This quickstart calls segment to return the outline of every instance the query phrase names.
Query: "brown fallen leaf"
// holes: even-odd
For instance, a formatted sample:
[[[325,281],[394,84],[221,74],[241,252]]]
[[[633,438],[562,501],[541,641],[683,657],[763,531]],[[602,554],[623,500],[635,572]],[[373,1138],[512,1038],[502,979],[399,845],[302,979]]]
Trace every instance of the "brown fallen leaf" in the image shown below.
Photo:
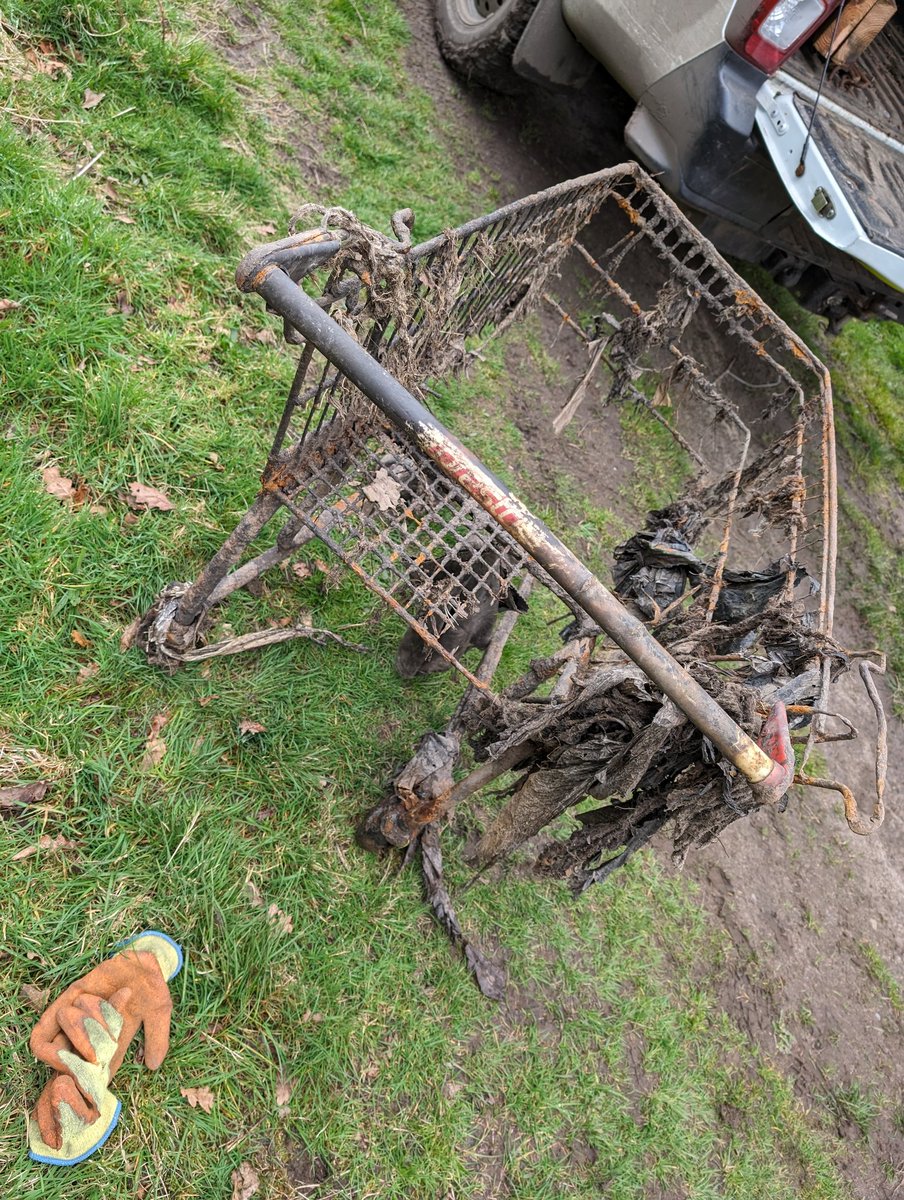
[[[129,493],[126,498],[126,502],[133,508],[140,511],[147,509],[157,509],[161,511],[172,511],[175,507],[164,492],[145,484],[136,481],[129,484]]]
[[[238,727],[240,734],[260,734],[266,732],[266,726],[256,721],[246,718],[241,720]]]
[[[127,291],[122,290],[117,293],[115,304],[115,309],[126,316],[134,314],[134,306],[130,303]]]
[[[304,580],[312,576],[312,572],[311,567],[304,561],[299,560],[291,564],[291,569],[294,575],[300,580]]]
[[[313,1012],[310,1010],[306,1010],[301,1019],[303,1023],[322,1023],[324,1019],[324,1014],[317,1012]]]
[[[267,911],[267,915],[271,923],[277,927],[281,932],[288,933],[292,933],[294,928],[292,918],[282,910],[275,904],[271,904]]]
[[[259,235],[264,236],[271,235],[277,232],[277,228],[275,224],[271,223],[266,223],[252,227],[254,232]]]
[[[91,648],[92,644],[91,640],[78,629],[73,629],[71,632],[71,639],[74,644],[83,649]]]
[[[160,737],[160,733],[170,720],[170,712],[165,710],[152,718],[145,746],[145,751],[141,764],[141,770],[147,770],[159,764],[166,752],[166,742]]]
[[[98,663],[89,663],[81,666],[77,673],[77,680],[82,681],[90,679],[97,675],[100,669]]]
[[[253,336],[253,340],[263,344],[275,346],[279,343],[274,331],[269,328],[265,328],[256,332]]]
[[[260,1178],[249,1162],[243,1162],[238,1168],[231,1173],[231,1180],[233,1189],[231,1200],[249,1200],[257,1194],[260,1188]]]
[[[61,501],[72,501],[75,495],[75,486],[72,479],[62,476],[58,468],[54,466],[48,466],[42,472],[42,479],[44,488],[47,493]]]
[[[290,1100],[296,1085],[294,1080],[288,1080],[280,1076],[277,1082],[275,1097],[279,1115],[283,1116],[287,1113]]]
[[[396,506],[400,499],[402,490],[401,486],[389,473],[385,468],[381,467],[376,473],[372,482],[361,490],[367,498],[376,503],[381,511],[385,511]]]
[[[113,219],[121,223],[132,225],[136,223],[134,219],[123,214],[113,214]]]
[[[21,306],[20,302],[8,299],[0,299],[0,319],[6,316],[9,312],[20,308]]]
[[[30,48],[24,52],[24,56],[35,68],[40,73],[45,74],[54,79],[62,72],[71,77],[71,72],[66,63],[59,59],[49,56],[55,50],[50,43],[42,41],[39,45],[39,49],[46,46],[51,46],[51,52],[44,51],[42,56],[36,49]]]
[[[20,989],[20,998],[34,1011],[41,1014],[48,1006],[50,993],[49,989],[40,989],[31,984],[25,983]]]
[[[214,700],[218,698],[218,694],[209,694],[198,698],[198,704],[202,707],[207,707]]]
[[[42,835],[37,844],[26,847],[12,856],[12,861],[21,861],[33,856],[41,851],[52,851],[74,849],[78,849],[78,843],[61,835],[54,837],[47,835]]]
[[[245,884],[245,893],[252,907],[263,907],[264,902],[260,890],[252,880],[248,879]]]
[[[180,1088],[180,1093],[188,1102],[191,1107],[200,1107],[204,1112],[211,1113],[216,1098],[208,1087],[204,1086],[198,1088],[190,1087],[184,1088]]]
[[[104,100],[106,93],[93,92],[90,88],[85,88],[82,104],[82,109],[89,110],[95,108]]]
[[[122,652],[125,652],[134,646],[141,620],[140,616],[134,619],[123,631],[120,638],[119,647]]]
[[[20,807],[39,803],[44,797],[50,786],[50,782],[41,780],[29,784],[0,788],[0,809],[15,809]]]

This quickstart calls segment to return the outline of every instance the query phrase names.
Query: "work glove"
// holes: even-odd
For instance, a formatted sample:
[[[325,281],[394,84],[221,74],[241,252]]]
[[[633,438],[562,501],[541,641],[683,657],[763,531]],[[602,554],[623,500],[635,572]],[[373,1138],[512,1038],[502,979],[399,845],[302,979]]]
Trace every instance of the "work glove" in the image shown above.
[[[182,950],[164,934],[146,931],[67,989],[43,1014],[31,1034],[30,1044],[34,1056],[59,1072],[45,1087],[29,1122],[30,1155],[37,1161],[70,1166],[85,1159],[105,1142],[118,1121],[121,1106],[109,1090],[109,1084],[138,1028],[144,1027],[146,1064],[153,1070],[160,1066],[168,1049],[172,1005],[167,984],[182,966]]]

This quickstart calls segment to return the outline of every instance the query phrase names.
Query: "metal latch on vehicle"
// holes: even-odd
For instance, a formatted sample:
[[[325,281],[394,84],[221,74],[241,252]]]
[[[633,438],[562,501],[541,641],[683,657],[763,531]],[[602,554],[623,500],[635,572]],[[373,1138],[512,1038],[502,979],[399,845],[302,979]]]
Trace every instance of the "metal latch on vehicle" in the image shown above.
[[[821,216],[827,219],[833,219],[836,214],[834,203],[824,187],[819,186],[815,191],[812,198],[812,204],[817,213]]]

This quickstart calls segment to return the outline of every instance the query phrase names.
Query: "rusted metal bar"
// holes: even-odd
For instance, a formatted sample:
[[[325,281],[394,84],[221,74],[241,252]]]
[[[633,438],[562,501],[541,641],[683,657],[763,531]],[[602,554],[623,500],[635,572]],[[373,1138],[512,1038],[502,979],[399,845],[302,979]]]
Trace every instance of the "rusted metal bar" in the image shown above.
[[[256,272],[252,287],[307,338],[383,411],[444,473],[479,503],[567,592],[742,773],[762,799],[774,801],[776,788],[787,786],[785,765],[775,762],[668,653],[637,618],[630,614],[579,559],[359,344],[343,330],[275,264]],[[286,505],[301,515],[290,502]]]

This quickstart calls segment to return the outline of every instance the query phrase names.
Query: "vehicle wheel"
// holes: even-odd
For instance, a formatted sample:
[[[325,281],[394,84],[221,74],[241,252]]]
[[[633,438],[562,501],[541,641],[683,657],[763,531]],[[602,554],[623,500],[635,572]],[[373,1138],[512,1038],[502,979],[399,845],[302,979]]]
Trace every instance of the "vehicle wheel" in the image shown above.
[[[435,0],[435,18],[437,39],[441,53],[453,69],[466,78],[480,83],[495,91],[511,95],[523,90],[529,85],[512,69],[512,57],[517,43],[536,5],[538,0]]]

